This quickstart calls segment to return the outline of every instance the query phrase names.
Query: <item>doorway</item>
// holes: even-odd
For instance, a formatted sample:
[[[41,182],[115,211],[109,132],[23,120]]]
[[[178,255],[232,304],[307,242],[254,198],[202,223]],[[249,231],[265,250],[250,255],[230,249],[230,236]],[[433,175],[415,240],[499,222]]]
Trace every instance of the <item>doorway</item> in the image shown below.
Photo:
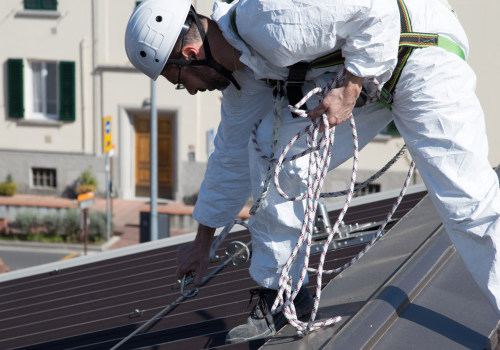
[[[151,156],[150,151],[150,142],[151,138],[150,119],[150,115],[140,115],[134,117],[135,137],[135,152],[136,156],[135,165],[135,197],[150,197],[150,178]],[[158,116],[158,197],[172,199],[173,197],[173,116]]]

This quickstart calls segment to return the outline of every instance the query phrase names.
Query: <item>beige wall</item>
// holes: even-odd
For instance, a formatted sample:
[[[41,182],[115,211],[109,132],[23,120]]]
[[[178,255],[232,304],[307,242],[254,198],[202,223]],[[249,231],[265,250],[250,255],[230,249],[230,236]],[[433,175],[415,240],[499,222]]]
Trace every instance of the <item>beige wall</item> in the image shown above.
[[[6,60],[10,58],[20,58],[50,60],[67,60],[76,62],[76,76],[77,96],[81,97],[83,83],[81,77],[90,74],[88,63],[91,28],[88,18],[92,17],[87,1],[77,1],[71,2],[71,10],[67,7],[69,1],[59,1],[60,18],[44,18],[29,16],[23,16],[23,2],[16,0],[3,0],[0,9],[0,40],[3,48],[0,52],[0,62],[4,63],[2,73],[6,73]],[[0,120],[0,148],[9,148],[14,147],[19,150],[58,151],[81,152],[84,142],[82,118],[73,123],[48,124],[32,123],[28,119],[21,121],[10,120],[5,117],[7,113],[7,94],[5,90],[6,84],[5,79],[1,85],[0,104],[2,111],[2,116]],[[88,98],[82,99],[77,97],[76,109],[78,114],[91,102]]]
[[[475,1],[461,0],[449,0],[449,2],[454,8],[468,36],[470,49],[468,61],[476,73],[478,78],[477,83],[477,94],[485,112],[488,137],[490,148],[490,154],[489,159],[493,166],[500,165],[500,139],[499,134],[500,130],[499,93],[498,82],[500,79],[500,71],[498,68],[498,62],[500,62],[500,45],[498,44],[497,37],[500,32],[498,21],[498,16],[500,12],[500,1],[496,0],[479,0]]]

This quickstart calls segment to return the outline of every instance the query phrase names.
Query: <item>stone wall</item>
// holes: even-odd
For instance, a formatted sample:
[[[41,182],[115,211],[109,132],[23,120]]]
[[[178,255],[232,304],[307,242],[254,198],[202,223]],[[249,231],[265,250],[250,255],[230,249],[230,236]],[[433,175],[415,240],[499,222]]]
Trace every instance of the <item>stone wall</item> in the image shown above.
[[[104,156],[87,155],[83,154],[38,152],[34,151],[16,151],[0,150],[0,182],[4,182],[8,174],[13,176],[13,181],[18,184],[18,192],[28,194],[60,196],[71,196],[71,189],[82,172],[89,169],[96,178],[99,184],[97,195],[105,193],[105,161]],[[33,187],[32,174],[32,168],[48,168],[56,170],[57,184],[55,189],[42,189]]]

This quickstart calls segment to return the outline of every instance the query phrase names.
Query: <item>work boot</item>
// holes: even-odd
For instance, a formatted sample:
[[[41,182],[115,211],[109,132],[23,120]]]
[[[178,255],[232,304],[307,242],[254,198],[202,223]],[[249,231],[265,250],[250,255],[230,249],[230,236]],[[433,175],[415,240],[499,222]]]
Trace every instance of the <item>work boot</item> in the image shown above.
[[[281,312],[274,315],[270,311],[277,296],[277,291],[265,288],[258,288],[250,290],[251,298],[250,303],[256,294],[258,299],[248,318],[246,323],[236,327],[229,332],[226,337],[226,344],[233,344],[266,338],[272,336],[287,323],[286,316]],[[314,300],[308,290],[302,286],[294,301],[295,306],[298,318],[308,316],[312,310]]]

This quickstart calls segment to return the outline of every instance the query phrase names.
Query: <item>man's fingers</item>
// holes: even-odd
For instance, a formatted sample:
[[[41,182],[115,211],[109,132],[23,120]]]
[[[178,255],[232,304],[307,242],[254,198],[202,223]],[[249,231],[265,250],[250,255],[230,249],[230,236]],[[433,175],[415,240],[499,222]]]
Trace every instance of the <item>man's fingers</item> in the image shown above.
[[[176,275],[177,279],[181,279],[185,276],[183,275],[189,275],[191,271],[186,271],[186,272],[182,270],[178,269],[177,270]]]
[[[310,119],[314,120],[315,119],[322,116],[322,114],[326,112],[327,108],[320,103],[320,104],[310,111],[308,115]]]
[[[204,274],[199,271],[195,271],[195,277],[194,282],[196,286],[200,286],[203,280],[203,276]]]
[[[203,280],[203,279],[207,272],[208,268],[208,261],[207,264],[202,264],[198,265],[195,271],[195,279],[194,281],[195,285],[200,286]]]

